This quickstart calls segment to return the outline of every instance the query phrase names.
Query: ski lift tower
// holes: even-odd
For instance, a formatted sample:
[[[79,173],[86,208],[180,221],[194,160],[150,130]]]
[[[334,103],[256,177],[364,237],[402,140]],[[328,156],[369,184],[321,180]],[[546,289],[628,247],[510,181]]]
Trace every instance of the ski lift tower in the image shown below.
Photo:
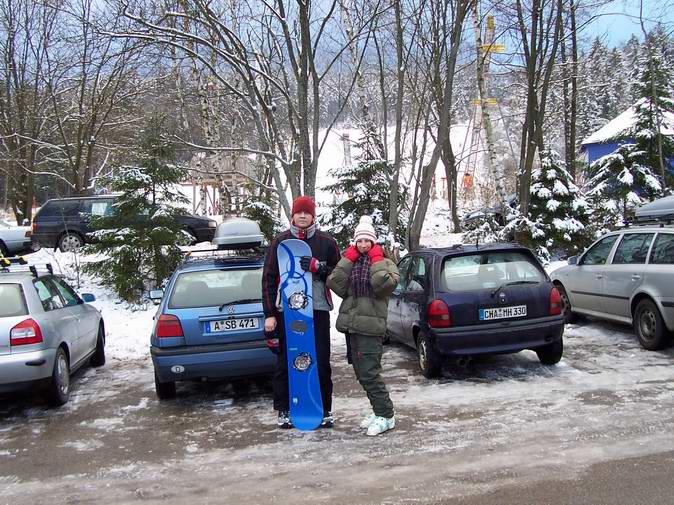
[[[474,201],[476,196],[475,190],[477,181],[485,180],[489,175],[481,162],[483,158],[482,153],[486,151],[483,136],[484,125],[482,107],[497,106],[496,98],[480,98],[479,88],[477,98],[472,100],[472,110],[462,148],[460,160],[463,160],[464,168],[460,175],[459,187],[461,188],[463,207],[467,206],[468,202]],[[492,54],[505,52],[505,46],[501,44],[495,44],[495,26],[494,17],[490,15],[486,17],[487,25],[485,32],[484,41],[478,48],[478,58],[484,58],[483,75],[485,90],[489,91],[488,77]],[[480,40],[480,26],[477,6],[473,12],[474,27],[476,34],[476,40]]]

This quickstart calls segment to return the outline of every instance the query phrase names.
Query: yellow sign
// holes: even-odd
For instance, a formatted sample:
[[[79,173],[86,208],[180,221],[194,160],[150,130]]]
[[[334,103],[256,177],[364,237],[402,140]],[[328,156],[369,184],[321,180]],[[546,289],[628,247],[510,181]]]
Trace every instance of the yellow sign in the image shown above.
[[[486,105],[496,105],[497,103],[497,99],[495,98],[487,98],[483,100],[477,99],[473,99],[472,102],[473,105],[480,105],[483,103]]]
[[[485,53],[504,53],[505,51],[505,45],[503,44],[490,44],[488,45],[484,45],[480,46],[480,50]]]

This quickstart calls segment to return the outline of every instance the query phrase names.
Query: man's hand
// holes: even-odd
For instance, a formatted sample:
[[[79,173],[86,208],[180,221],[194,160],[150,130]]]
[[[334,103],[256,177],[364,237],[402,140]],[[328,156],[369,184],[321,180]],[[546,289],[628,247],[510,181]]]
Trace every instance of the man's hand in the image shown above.
[[[275,317],[271,316],[265,319],[264,326],[264,331],[267,332],[274,332],[276,328],[277,324],[277,321]]]
[[[376,263],[385,259],[384,253],[382,248],[378,245],[374,245],[368,252],[368,256],[369,256],[372,264]]]
[[[353,263],[355,263],[358,259],[360,257],[360,253],[355,245],[351,245],[344,251],[343,256],[345,258]]]
[[[317,274],[320,276],[326,272],[327,266],[325,262],[321,262],[313,257],[305,256],[300,258],[300,264],[301,268],[305,271],[311,272],[313,274]]]

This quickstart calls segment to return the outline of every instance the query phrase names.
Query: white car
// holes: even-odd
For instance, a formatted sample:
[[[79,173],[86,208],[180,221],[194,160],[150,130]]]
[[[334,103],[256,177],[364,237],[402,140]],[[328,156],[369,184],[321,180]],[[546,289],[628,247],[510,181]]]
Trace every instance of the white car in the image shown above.
[[[30,226],[14,226],[0,219],[0,253],[4,256],[9,256],[24,251],[31,250],[32,245],[31,240],[32,231]]]

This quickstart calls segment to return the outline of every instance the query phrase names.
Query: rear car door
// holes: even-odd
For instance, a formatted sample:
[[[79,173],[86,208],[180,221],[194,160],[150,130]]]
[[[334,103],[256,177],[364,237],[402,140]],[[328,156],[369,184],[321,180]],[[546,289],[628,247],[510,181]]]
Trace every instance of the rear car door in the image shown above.
[[[422,318],[422,314],[426,308],[429,289],[429,284],[428,273],[430,269],[426,257],[418,255],[413,258],[408,271],[406,284],[402,292],[400,305],[401,335],[403,342],[413,346],[416,344],[414,340],[413,328]]]
[[[398,340],[403,339],[401,323],[400,306],[403,292],[406,287],[409,280],[408,275],[409,270],[413,257],[409,255],[399,261],[398,266],[400,277],[398,285],[389,298],[388,305],[387,330],[390,335]]]
[[[57,200],[50,203],[45,210],[45,213],[40,213],[38,224],[41,228],[44,227],[46,232],[57,236],[66,230],[80,230],[80,200]]]
[[[226,266],[194,271],[186,271],[178,274],[171,290],[164,314],[173,314],[179,319],[183,329],[185,344],[189,346],[243,342],[263,339],[263,316],[261,300],[262,270],[261,265],[247,267],[235,266]]]
[[[74,314],[64,310],[66,305],[54,283],[50,277],[42,277],[32,282],[45,311],[45,317],[48,321],[55,334],[50,343],[53,347],[57,346],[61,341],[65,341],[69,349],[71,366],[76,363],[81,359],[81,352],[79,346],[79,318]]]
[[[610,263],[605,266],[602,289],[604,310],[607,314],[618,316],[624,318],[631,318],[630,302],[633,295],[642,283],[649,250],[654,238],[654,233],[624,233],[613,255]]]
[[[607,262],[620,235],[616,234],[605,237],[598,241],[586,251],[580,259],[576,268],[571,269],[565,281],[565,288],[570,299],[571,305],[574,309],[590,312],[602,313],[606,310],[603,301],[603,279]]]
[[[96,347],[98,331],[98,322],[95,316],[76,293],[63,279],[56,277],[52,277],[51,279],[65,303],[65,308],[60,310],[66,311],[70,314],[74,315],[78,320],[78,356],[84,357],[93,351]]]

